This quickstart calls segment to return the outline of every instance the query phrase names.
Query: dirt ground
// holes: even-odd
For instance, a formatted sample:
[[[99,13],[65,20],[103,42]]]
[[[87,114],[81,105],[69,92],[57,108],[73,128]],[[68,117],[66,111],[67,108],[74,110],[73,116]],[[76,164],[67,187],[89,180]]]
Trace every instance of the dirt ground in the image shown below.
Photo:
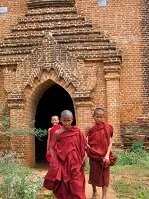
[[[86,175],[86,193],[87,199],[91,199],[92,195],[92,188],[90,184],[88,184],[88,175]],[[35,173],[40,176],[43,177],[44,177],[47,171],[47,168],[37,168],[36,170],[35,168]],[[110,186],[108,190],[108,195],[107,199],[117,199],[114,191],[111,186]],[[101,197],[101,188],[96,189],[98,190],[98,199],[102,198]],[[49,193],[49,191],[45,189],[43,191],[45,195],[48,195]]]

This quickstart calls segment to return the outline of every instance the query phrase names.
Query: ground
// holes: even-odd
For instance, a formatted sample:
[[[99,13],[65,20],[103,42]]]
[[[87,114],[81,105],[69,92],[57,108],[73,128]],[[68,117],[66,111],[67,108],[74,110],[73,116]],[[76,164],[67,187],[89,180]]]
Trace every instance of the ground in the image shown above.
[[[91,199],[92,193],[92,188],[90,184],[88,184],[88,174],[86,174],[86,193],[87,199]],[[47,171],[47,167],[40,167],[38,168],[37,166],[37,169],[35,171],[36,174],[40,176],[44,177]],[[117,199],[114,191],[110,185],[108,192],[108,198],[106,199]],[[45,195],[48,195],[49,193],[49,191],[45,189],[43,191]],[[101,194],[101,190],[99,187],[98,189],[99,199]]]

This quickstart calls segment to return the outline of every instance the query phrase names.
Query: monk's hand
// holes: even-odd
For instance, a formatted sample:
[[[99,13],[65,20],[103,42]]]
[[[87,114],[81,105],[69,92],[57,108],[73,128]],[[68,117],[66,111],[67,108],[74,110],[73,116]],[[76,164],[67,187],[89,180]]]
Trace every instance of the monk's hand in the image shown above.
[[[103,161],[109,163],[109,155],[106,155],[103,160],[105,160]]]

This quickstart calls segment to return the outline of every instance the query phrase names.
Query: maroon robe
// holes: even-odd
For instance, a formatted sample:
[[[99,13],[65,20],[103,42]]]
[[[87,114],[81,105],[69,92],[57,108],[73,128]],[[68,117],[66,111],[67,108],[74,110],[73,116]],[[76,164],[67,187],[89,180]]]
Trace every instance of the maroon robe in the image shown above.
[[[61,128],[61,125],[57,124],[58,125],[55,125],[52,127],[48,133],[49,135],[48,144],[47,142],[47,147],[46,158],[49,163],[51,162],[51,155],[50,148],[52,143],[54,132],[55,134],[55,131]]]
[[[52,189],[55,196],[59,199],[85,199],[85,186],[84,165],[85,154],[86,144],[86,139],[84,134],[80,132],[80,130],[76,127],[71,127],[70,129],[65,131],[62,133],[58,134],[56,140],[55,153],[52,164],[53,168],[51,167],[50,166],[48,172],[45,177],[44,186],[49,189]]]
[[[109,184],[109,181],[110,171],[109,167],[105,168],[104,169],[101,163],[106,154],[110,143],[110,139],[113,135],[113,127],[106,123],[100,123],[102,124],[97,124],[92,127],[89,131],[88,138],[88,143],[90,147],[89,150],[88,155],[90,159],[90,166],[89,183],[93,184],[92,185],[101,187],[110,185]],[[111,156],[111,153],[110,154]]]

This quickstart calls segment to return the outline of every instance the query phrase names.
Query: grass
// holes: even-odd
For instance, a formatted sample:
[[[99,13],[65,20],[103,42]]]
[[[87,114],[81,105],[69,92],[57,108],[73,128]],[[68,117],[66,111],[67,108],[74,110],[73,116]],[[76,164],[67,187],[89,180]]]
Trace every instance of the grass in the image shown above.
[[[116,181],[118,182],[115,182],[113,186],[115,190],[118,194],[117,195],[118,198],[124,199],[128,198],[129,199],[148,199],[149,197],[149,189],[137,183],[120,181]]]
[[[131,152],[126,151],[117,155],[118,159],[117,163],[115,166],[111,167],[112,179],[112,186],[116,193],[117,198],[124,199],[128,198],[129,199],[149,199],[149,153],[145,151],[141,148],[142,149],[135,150],[129,151]]]

